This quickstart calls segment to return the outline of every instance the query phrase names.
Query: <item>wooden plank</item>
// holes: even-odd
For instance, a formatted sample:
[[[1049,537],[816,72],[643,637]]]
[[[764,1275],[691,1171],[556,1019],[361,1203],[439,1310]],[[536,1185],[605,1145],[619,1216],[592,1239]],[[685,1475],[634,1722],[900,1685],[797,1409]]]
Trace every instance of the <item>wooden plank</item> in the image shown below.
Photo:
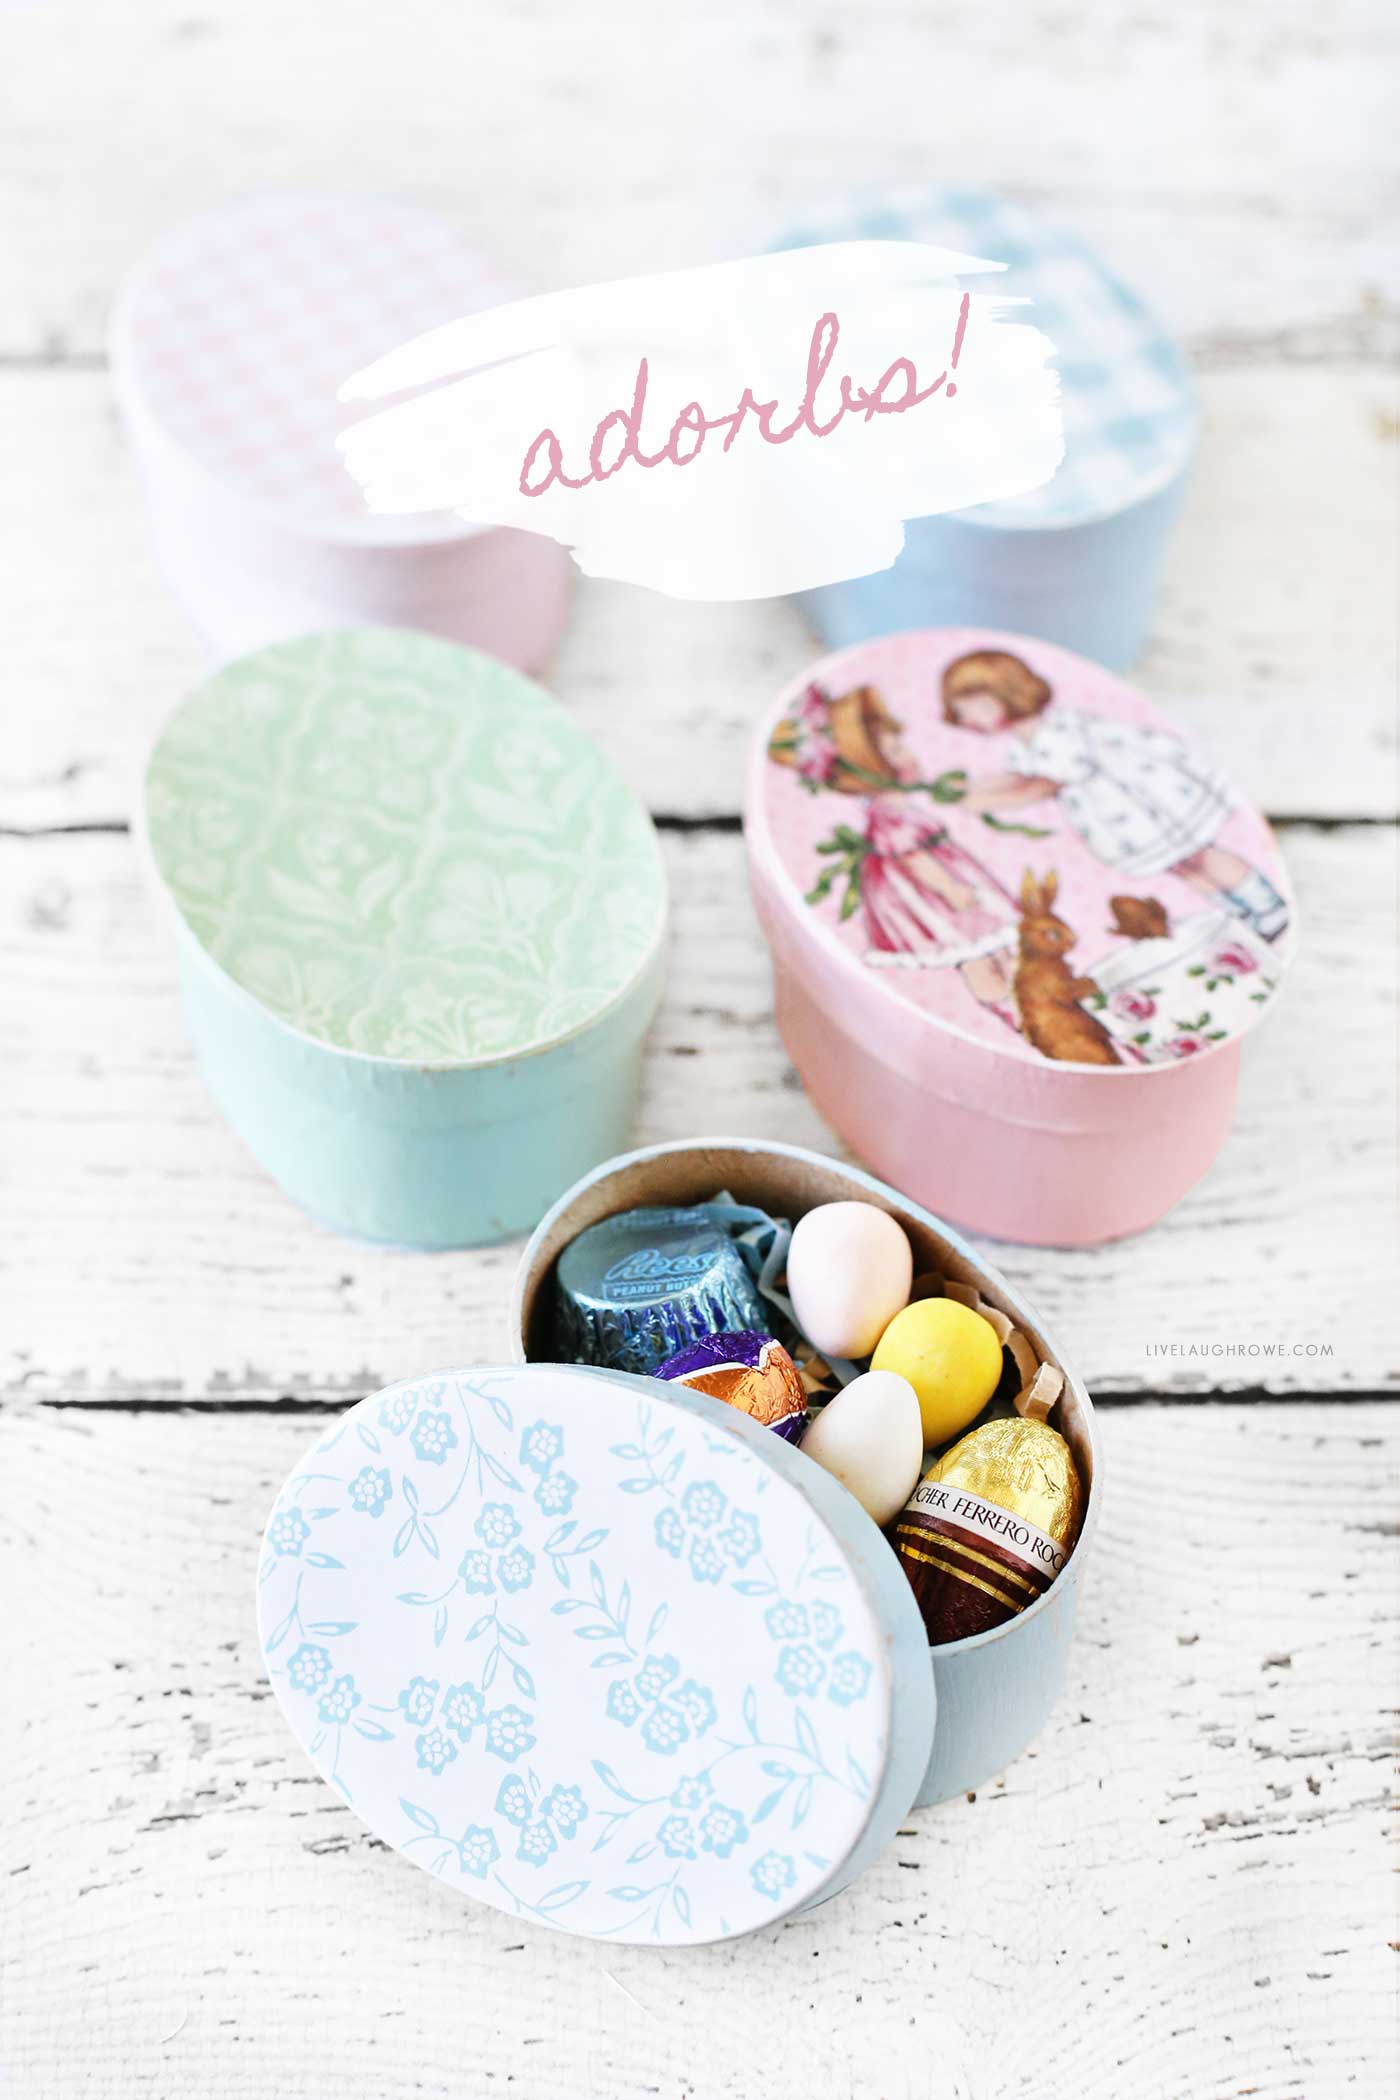
[[[1349,1402],[1394,1375],[1390,1024],[1392,842],[1373,828],[1288,834],[1308,943],[1285,1009],[1248,1052],[1238,1129],[1206,1186],[1151,1236],[1087,1255],[1004,1250],[1100,1393],[1277,1390],[1290,1405],[1106,1409],[1109,1495],[1065,1703],[1039,1747],[978,1798],[921,1815],[855,1891],[773,1935],[676,1959],[581,1946],[460,1904],[374,1844],[301,1761],[260,1677],[250,1602],[258,1529],[276,1485],[317,1425],[260,1414],[121,1411],[153,1399],[260,1408],[284,1392],[331,1403],[433,1362],[499,1354],[514,1248],[427,1259],[369,1251],[317,1232],[264,1181],[209,1105],[182,1040],[169,947],[123,837],[0,840],[0,1596],[12,1597],[0,1730],[0,2087],[37,2100],[138,2093],[312,2100],[465,2095],[946,2100],[1321,2100],[1392,2091],[1400,2077],[1381,1848],[1398,1610],[1389,1412]],[[404,0],[387,16],[318,1],[104,11],[52,0],[0,15],[0,177],[8,270],[0,274],[0,445],[25,509],[0,504],[0,567],[9,579],[0,830],[122,823],[148,738],[199,669],[199,649],[155,571],[100,358],[113,288],[160,230],[252,181],[408,191],[449,214],[532,289],[752,251],[860,186],[956,178],[1002,186],[1092,239],[1185,338],[1202,373],[1208,431],[1141,679],[1276,817],[1394,817],[1392,395],[1392,13],[1375,0],[1304,12],[1261,0],[1049,11],[1034,0],[987,8],[747,6],[462,9]],[[732,818],[753,716],[813,647],[788,607],[691,608],[609,585],[584,587],[554,683],[658,812]],[[735,836],[669,837],[679,916],[670,995],[649,1058],[639,1137],[724,1128],[831,1146],[778,1047]],[[52,1412],[40,1397],[114,1402]]]
[[[1391,24],[1381,0],[1305,15],[1268,0],[1238,0],[1224,34],[1212,0],[1060,12],[1022,0],[992,9],[929,9],[894,0],[863,10],[858,35],[838,0],[670,11],[663,29],[639,0],[612,0],[595,20],[555,0],[489,14],[401,0],[391,21],[315,0],[289,10],[268,0],[191,12],[186,0],[147,0],[137,15],[55,0],[11,23],[6,44],[9,120],[0,129],[10,268],[0,295],[0,353],[42,356],[98,352],[113,288],[151,240],[177,216],[217,204],[240,186],[343,185],[410,193],[450,213],[531,290],[753,252],[858,191],[955,179],[1003,187],[1082,229],[1201,348],[1226,358],[1264,343],[1304,358],[1375,350],[1387,325]]]
[[[0,1301],[6,1305],[0,1390],[74,1398],[342,1398],[446,1362],[500,1357],[515,1248],[425,1257],[368,1248],[330,1236],[306,1220],[261,1174],[209,1102],[184,1041],[167,932],[126,838],[102,836],[0,843],[0,893],[16,899],[0,948],[0,974],[14,993],[0,1008],[0,1053],[9,1075],[0,1113],[13,1229],[0,1236]],[[1390,991],[1392,834],[1365,827],[1287,836],[1304,919],[1304,948],[1282,1010],[1247,1048],[1238,1126],[1201,1188],[1148,1236],[1088,1253],[988,1249],[1055,1327],[1096,1392],[1210,1394],[1220,1390],[1363,1391],[1383,1386],[1399,1362],[1392,1308]],[[773,1029],[768,962],[745,891],[742,842],[735,834],[668,834],[676,923],[668,993],[649,1053],[638,1140],[733,1132],[837,1149],[791,1072]]]
[[[281,2100],[513,2093],[527,2100],[838,2095],[854,2100],[1124,2100],[1250,2093],[1267,2100],[1389,2093],[1400,2070],[1391,2006],[1386,1799],[1389,1692],[1400,1656],[1386,1408],[1298,1407],[1115,1410],[1104,1418],[1109,1488],[1065,1698],[1037,1747],[976,1796],[910,1815],[896,1844],[853,1888],[818,1911],[749,1941],[676,1954],[578,1942],[465,1902],[380,1847],[303,1762],[263,1681],[253,1628],[254,1563],[264,1510],[316,1425],[276,1418],[80,1416],[31,1409],[1,1422],[7,1595],[18,1594],[0,1714],[0,1828],[4,1829],[3,2058],[17,2094],[279,2095]]]
[[[1391,675],[1397,637],[1392,579],[1400,552],[1400,502],[1385,470],[1390,390],[1380,373],[1261,367],[1221,372],[1206,380],[1207,438],[1165,576],[1157,638],[1141,669],[1141,681],[1272,815],[1391,816],[1397,808]],[[0,829],[121,821],[129,814],[144,753],[169,710],[200,674],[200,648],[153,565],[136,482],[100,372],[0,373],[0,421],[6,458],[28,501],[0,512],[0,571],[25,579],[8,604],[8,682],[18,698],[20,733],[0,756]],[[584,584],[553,683],[654,809],[692,816],[738,811],[745,752],[756,714],[817,649],[798,612],[780,601],[736,606],[688,605],[623,585]]]

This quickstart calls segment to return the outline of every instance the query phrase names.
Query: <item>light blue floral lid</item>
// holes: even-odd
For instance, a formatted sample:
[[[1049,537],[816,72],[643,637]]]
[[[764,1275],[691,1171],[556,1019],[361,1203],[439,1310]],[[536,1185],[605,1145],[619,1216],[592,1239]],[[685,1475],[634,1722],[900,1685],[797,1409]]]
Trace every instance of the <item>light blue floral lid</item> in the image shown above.
[[[879,1532],[842,1487],[778,1438],[709,1396],[610,1371],[531,1365],[440,1373],[373,1394],[336,1421],[288,1478],[268,1522],[259,1572],[258,1621],[269,1677],[293,1731],[320,1771],[379,1837],[449,1884],[510,1913],[594,1937],[660,1944],[703,1943],[753,1930],[832,1893],[890,1839],[913,1799],[932,1743],[933,1689],[925,1636],[913,1596]]]

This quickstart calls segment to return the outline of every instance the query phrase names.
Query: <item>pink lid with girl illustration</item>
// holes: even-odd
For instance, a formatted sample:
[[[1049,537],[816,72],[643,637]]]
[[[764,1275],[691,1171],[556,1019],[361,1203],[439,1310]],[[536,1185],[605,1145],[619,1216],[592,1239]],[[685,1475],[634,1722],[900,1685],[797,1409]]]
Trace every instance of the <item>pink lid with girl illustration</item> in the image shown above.
[[[1028,1240],[1083,1243],[1149,1224],[1204,1172],[1230,1123],[1240,1038],[1272,1003],[1291,944],[1289,887],[1269,827],[1145,698],[1099,667],[1044,642],[966,629],[895,635],[827,657],[786,689],[756,739],[745,818],[755,899],[774,954],[779,1026],[808,1089],[850,1145],[902,1188],[972,1227]]]

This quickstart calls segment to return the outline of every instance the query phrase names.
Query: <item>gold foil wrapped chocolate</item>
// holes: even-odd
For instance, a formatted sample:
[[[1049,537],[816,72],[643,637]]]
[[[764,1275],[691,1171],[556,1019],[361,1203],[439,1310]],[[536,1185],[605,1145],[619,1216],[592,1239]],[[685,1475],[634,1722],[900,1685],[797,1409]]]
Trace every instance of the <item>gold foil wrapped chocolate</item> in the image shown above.
[[[958,1440],[922,1478],[894,1527],[894,1544],[921,1607],[932,1646],[985,1632],[1010,1620],[1049,1588],[1072,1552],[1083,1516],[1083,1490],[1068,1443],[1044,1421],[1018,1415],[985,1423]]]

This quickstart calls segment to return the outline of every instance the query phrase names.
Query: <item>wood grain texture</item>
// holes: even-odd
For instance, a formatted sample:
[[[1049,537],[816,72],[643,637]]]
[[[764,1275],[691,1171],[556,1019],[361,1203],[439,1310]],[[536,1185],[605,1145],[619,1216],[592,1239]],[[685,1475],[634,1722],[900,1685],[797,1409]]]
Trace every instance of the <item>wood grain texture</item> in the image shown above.
[[[0,169],[12,266],[0,288],[0,352],[32,357],[96,354],[113,287],[159,228],[251,184],[405,189],[452,214],[530,290],[749,253],[868,187],[952,180],[997,186],[1077,224],[1203,353],[1227,360],[1265,346],[1300,359],[1377,354],[1396,339],[1387,219],[1395,201],[1388,87],[1395,50],[1394,14],[1379,0],[1348,0],[1332,8],[1238,0],[1224,23],[1211,0],[1151,0],[1133,9],[873,0],[855,21],[840,0],[677,0],[662,21],[634,0],[606,0],[584,13],[544,0],[489,13],[403,0],[390,13],[278,0],[148,0],[118,11],[53,0],[0,19],[11,121],[0,126]]]
[[[0,1053],[12,1078],[0,1108],[0,1140],[23,1229],[0,1237],[0,1298],[10,1309],[0,1340],[0,1391],[75,1398],[344,1398],[444,1363],[501,1354],[514,1247],[427,1257],[356,1246],[314,1227],[259,1171],[207,1098],[182,1034],[169,931],[141,881],[132,840],[105,836],[0,842],[0,894],[13,897],[0,963],[17,996],[0,1011]],[[1400,1365],[1389,1280],[1395,1244],[1389,1221],[1392,1128],[1390,889],[1395,859],[1389,831],[1361,828],[1286,835],[1307,933],[1281,1009],[1247,1046],[1238,1124],[1207,1181],[1151,1234],[1097,1251],[987,1250],[1048,1317],[1094,1392],[1365,1391],[1384,1386]],[[666,836],[676,914],[668,993],[649,1053],[638,1141],[727,1132],[837,1148],[788,1067],[773,1025],[768,960],[746,895],[742,839],[706,832]]]
[[[759,0],[349,8],[329,0],[143,0],[120,9],[0,3],[0,454],[23,503],[0,502],[6,653],[0,740],[0,1394],[0,2091],[17,2099],[634,2100],[1377,2100],[1395,2090],[1394,1909],[1382,1849],[1399,1646],[1392,1410],[1357,1400],[1394,1377],[1391,1033],[1396,502],[1394,12],[1379,0],[1143,0],[1137,6]],[[1304,913],[1302,961],[1280,1012],[1247,1052],[1239,1125],[1204,1187],[1146,1239],[1083,1255],[1001,1250],[1100,1395],[1238,1395],[1240,1404],[1106,1408],[1107,1494],[1066,1700],[1039,1746],[978,1798],[916,1816],[878,1867],[827,1909],[753,1941],[676,1958],[576,1944],[462,1904],[372,1841],[302,1761],[260,1676],[252,1571],[264,1510],[316,1424],[257,1412],[283,1395],[328,1405],[430,1364],[500,1354],[514,1248],[432,1258],[372,1252],[320,1234],[264,1180],[209,1104],[183,1040],[169,943],[122,834],[144,750],[201,661],[155,570],[102,359],[114,288],[168,224],[255,184],[382,188],[441,209],[531,290],[755,251],[865,189],[952,179],[993,185],[1083,233],[1185,339],[1201,377],[1207,429],[1140,679],[1274,817],[1330,821],[1284,834]],[[753,715],[813,649],[788,607],[692,608],[603,584],[584,589],[552,683],[660,813],[732,820]],[[737,836],[669,834],[679,914],[670,991],[649,1059],[640,1138],[722,1129],[830,1145],[777,1045]],[[1149,1355],[1160,1346],[1331,1349],[1332,1355]]]
[[[1320,2100],[1388,2091],[1400,2065],[1392,2021],[1382,1831],[1400,1625],[1386,1408],[1115,1411],[1105,1419],[1107,1497],[1064,1700],[1039,1745],[978,1796],[913,1815],[879,1864],[830,1906],[747,1941],[679,1954],[578,1942],[470,1905],[384,1850],[302,1760],[261,1675],[251,1606],[258,1532],[277,1485],[316,1428],[275,1418],[95,1417],[31,1409],[0,1422],[6,1594],[25,1599],[11,1639],[2,1719],[5,1889],[0,2057],[24,2100],[112,2094],[308,2095],[337,2100],[514,2093],[524,2100],[842,2095],[851,2100],[1182,2100],[1248,2092],[1260,2100]]]
[[[1268,363],[1205,378],[1206,438],[1163,583],[1157,636],[1136,677],[1272,816],[1393,817],[1396,811],[1393,576],[1400,561],[1400,498],[1386,470],[1391,388],[1379,371],[1295,370]],[[8,671],[22,708],[21,735],[0,754],[0,829],[117,822],[130,816],[141,764],[166,715],[201,674],[200,646],[153,565],[138,487],[101,371],[0,372],[0,443],[31,500],[0,509],[0,572],[26,578],[7,606]],[[714,609],[621,585],[586,583],[551,682],[587,730],[614,756],[652,809],[694,817],[738,812],[745,746],[757,714],[818,649],[796,609],[778,601]]]

